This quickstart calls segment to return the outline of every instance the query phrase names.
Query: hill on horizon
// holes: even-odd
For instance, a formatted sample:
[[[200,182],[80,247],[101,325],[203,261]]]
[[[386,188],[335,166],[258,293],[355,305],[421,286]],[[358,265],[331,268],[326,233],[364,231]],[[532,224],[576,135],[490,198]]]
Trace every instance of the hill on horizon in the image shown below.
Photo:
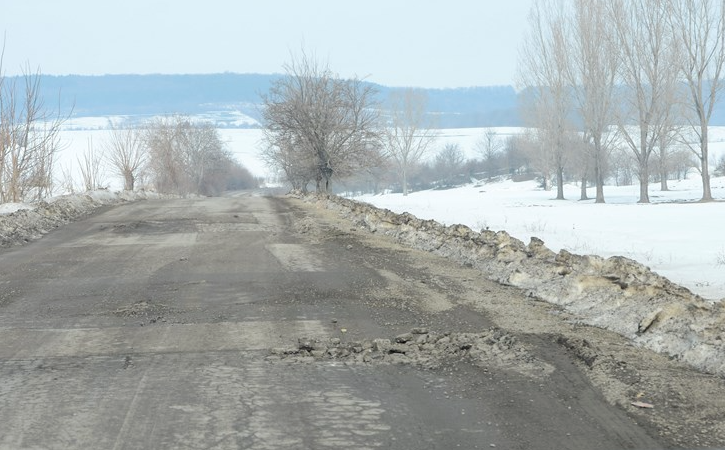
[[[172,75],[158,74],[140,75],[136,74],[114,75],[41,75],[40,94],[46,106],[52,108],[59,104],[62,115],[72,114],[72,118],[118,116],[125,116],[135,121],[151,116],[170,114],[182,114],[200,117],[213,122],[220,128],[260,128],[262,96],[282,74],[249,74],[221,73],[217,74],[184,74]],[[455,128],[516,127],[524,126],[519,107],[521,97],[526,95],[526,91],[518,93],[511,85],[503,86],[478,86],[462,88],[414,88],[428,95],[427,113],[435,118],[436,128],[446,129]],[[719,101],[714,110],[710,125],[725,126],[725,105]],[[408,88],[375,84],[381,103],[394,91]],[[20,77],[7,77],[8,82],[25,83]]]
[[[219,74],[139,75],[41,75],[40,90],[46,105],[51,107],[59,102],[61,112],[67,114],[72,111],[72,117],[90,117],[120,115],[135,116],[174,114],[202,115],[224,112],[240,113],[255,120],[260,121],[261,95],[267,92],[274,81],[283,76],[279,74],[246,74],[223,73]],[[477,87],[441,89],[419,89],[428,95],[428,112],[436,117],[437,126],[441,128],[464,128],[494,126],[521,126],[517,94],[512,86],[481,86]],[[376,85],[382,101],[390,92],[406,88]],[[229,121],[227,127],[251,127],[260,126],[252,121]]]

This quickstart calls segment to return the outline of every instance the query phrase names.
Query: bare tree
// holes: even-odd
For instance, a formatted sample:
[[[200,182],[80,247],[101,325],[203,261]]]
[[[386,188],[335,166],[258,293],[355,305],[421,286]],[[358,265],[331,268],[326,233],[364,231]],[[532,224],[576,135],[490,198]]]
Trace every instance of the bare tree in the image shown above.
[[[564,171],[568,159],[565,143],[572,128],[569,118],[572,110],[571,88],[570,79],[566,76],[569,65],[567,17],[564,2],[557,0],[538,0],[533,3],[529,17],[530,29],[520,53],[519,62],[519,76],[521,85],[526,88],[527,112],[526,116],[533,126],[540,129],[539,136],[540,148],[543,153],[538,159],[546,160],[556,173],[557,199],[564,199]],[[545,177],[545,188],[548,188],[548,177]]]
[[[571,51],[567,74],[574,93],[578,114],[584,129],[584,135],[591,140],[591,156],[594,181],[596,186],[596,203],[604,203],[604,187],[606,163],[614,137],[609,128],[614,123],[615,99],[615,83],[618,70],[618,53],[617,44],[611,32],[611,25],[608,19],[606,4],[607,0],[591,0],[585,2],[573,1],[573,19],[571,23]]]
[[[489,128],[475,144],[476,149],[481,156],[485,170],[487,174],[487,177],[490,181],[494,176],[498,175],[499,168],[499,156],[504,146],[504,144],[499,138],[497,134],[494,130]]]
[[[225,160],[227,156],[217,130],[210,122],[193,122],[189,120],[182,120],[177,125],[177,137],[183,170],[192,187],[192,191],[197,193],[210,194],[207,187],[213,185],[214,171],[220,170],[220,164]]]
[[[676,94],[678,90],[678,48],[667,25],[668,11],[667,5],[661,0],[609,0],[608,10],[620,51],[620,71],[623,88],[623,107],[618,115],[618,124],[620,135],[633,154],[636,161],[640,190],[639,203],[649,203],[648,187],[650,176],[649,158],[671,131],[672,117],[677,101]]]
[[[637,163],[635,155],[631,152],[628,146],[622,145],[623,146],[614,147],[611,153],[608,166],[609,178],[613,179],[616,185],[618,186],[633,185],[634,176],[636,175]]]
[[[390,96],[390,123],[386,134],[387,154],[396,164],[402,183],[404,197],[408,195],[408,177],[410,169],[421,160],[436,138],[436,134],[426,113],[427,100],[424,93],[411,89],[393,92]]]
[[[657,167],[660,179],[660,187],[661,191],[669,191],[668,180],[671,171],[671,164],[670,160],[675,152],[676,154],[681,144],[678,140],[683,134],[683,130],[686,126],[682,123],[682,119],[685,115],[683,110],[684,106],[684,102],[678,102],[671,106],[676,110],[668,119],[668,123],[664,124],[664,132],[660,133],[658,145],[655,150],[657,158]],[[684,97],[679,89],[677,96],[681,101]]]
[[[716,165],[715,172],[716,176],[725,176],[725,155],[721,155],[719,159],[717,160]]]
[[[310,152],[304,152],[299,150],[290,136],[290,140],[285,140],[283,136],[279,136],[274,143],[267,142],[267,145],[263,149],[261,155],[268,167],[278,170],[283,174],[285,180],[292,185],[292,189],[307,192],[309,184],[314,181],[317,173],[317,161],[315,155]]]
[[[144,144],[147,148],[149,161],[149,172],[156,190],[165,193],[186,194],[190,193],[191,183],[186,179],[183,165],[183,161],[177,137],[177,128],[176,123],[181,119],[169,117],[153,119],[144,125]]]
[[[103,187],[103,171],[102,162],[104,158],[103,151],[97,152],[93,145],[92,139],[88,139],[87,149],[83,152],[82,156],[78,156],[77,159],[80,169],[84,185],[86,191],[91,191],[99,189]]]
[[[448,143],[436,154],[435,163],[436,172],[443,178],[443,182],[448,186],[451,186],[455,184],[456,178],[462,170],[465,158],[458,144],[452,143]]]
[[[507,137],[504,146],[504,151],[508,173],[512,175],[512,176],[521,175],[530,171],[530,160],[525,151],[525,145],[521,136],[515,135]]]
[[[132,191],[135,187],[136,181],[139,177],[147,160],[146,148],[144,147],[143,138],[139,129],[135,127],[121,128],[114,125],[112,127],[110,137],[103,144],[104,153],[110,164],[115,170],[117,174],[123,178],[124,182],[124,190]]]
[[[265,138],[269,151],[291,152],[293,164],[305,166],[311,160],[315,160],[315,180],[318,191],[331,192],[333,176],[342,178],[350,175],[372,164],[376,166],[380,158],[381,135],[373,86],[358,79],[340,79],[326,66],[321,65],[304,54],[285,66],[286,76],[274,83],[268,94],[263,97],[264,107],[262,114],[266,125]]]
[[[530,128],[520,137],[520,143],[532,167],[536,172],[540,181],[541,185],[544,190],[549,191],[552,186],[553,158],[551,152],[552,146],[547,143],[547,138],[542,128]]]
[[[240,177],[246,179],[250,178],[239,162],[234,160],[224,145],[216,129],[210,124],[202,122],[195,122],[184,116],[174,116],[154,119],[145,127],[144,142],[148,152],[148,169],[156,187],[161,192],[174,193],[183,195],[191,193],[209,195],[214,195],[228,188],[231,182],[239,181]]]
[[[683,55],[680,70],[688,88],[690,99],[689,105],[693,113],[692,128],[697,137],[699,145],[693,149],[700,162],[703,190],[702,201],[712,201],[709,167],[708,128],[715,104],[719,98],[723,86],[722,73],[725,62],[725,6],[722,1],[702,0],[668,0],[669,16],[673,34],[682,47]]]
[[[41,77],[39,71],[32,72],[29,68],[25,68],[23,76],[9,80],[4,75],[2,64],[4,45],[0,54],[0,201],[4,202],[8,201],[12,202],[38,200],[51,194],[53,189],[53,170],[56,154],[59,148],[59,134],[66,117],[61,116],[59,108],[56,113],[45,107],[39,88]],[[17,86],[16,81],[22,81],[23,87]]]

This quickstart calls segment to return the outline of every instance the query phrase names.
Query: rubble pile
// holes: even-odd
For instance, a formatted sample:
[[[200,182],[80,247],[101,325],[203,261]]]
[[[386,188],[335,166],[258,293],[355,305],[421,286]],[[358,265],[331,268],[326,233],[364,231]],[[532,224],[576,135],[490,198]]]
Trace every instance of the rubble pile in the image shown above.
[[[430,331],[426,328],[414,328],[410,332],[399,335],[392,339],[381,338],[358,341],[345,341],[340,338],[331,338],[323,339],[307,337],[300,337],[296,346],[287,348],[272,348],[270,357],[296,362],[309,362],[321,360],[332,360],[355,364],[409,364],[428,369],[437,368],[448,362],[464,359],[484,368],[494,365],[498,368],[513,370],[534,377],[546,376],[554,370],[551,366],[535,358],[515,337],[496,328],[477,333],[438,333]]]

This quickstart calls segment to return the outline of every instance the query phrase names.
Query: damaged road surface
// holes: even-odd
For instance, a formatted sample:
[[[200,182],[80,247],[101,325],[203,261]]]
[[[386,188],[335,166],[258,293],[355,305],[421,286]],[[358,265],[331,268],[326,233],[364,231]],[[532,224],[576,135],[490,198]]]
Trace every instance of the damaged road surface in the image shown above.
[[[105,209],[88,218],[63,227],[30,244],[0,251],[0,449],[99,449],[181,448],[256,449],[392,448],[397,449],[488,448],[519,449],[648,449],[721,445],[721,416],[713,410],[691,415],[695,402],[687,388],[672,384],[679,375],[698,382],[700,395],[713,397],[723,389],[722,379],[692,372],[652,353],[631,347],[616,335],[574,324],[565,314],[524,296],[520,291],[486,281],[474,271],[368,234],[296,200],[239,195],[234,197],[145,201]],[[654,374],[656,364],[671,372]],[[644,357],[653,363],[639,368]]]

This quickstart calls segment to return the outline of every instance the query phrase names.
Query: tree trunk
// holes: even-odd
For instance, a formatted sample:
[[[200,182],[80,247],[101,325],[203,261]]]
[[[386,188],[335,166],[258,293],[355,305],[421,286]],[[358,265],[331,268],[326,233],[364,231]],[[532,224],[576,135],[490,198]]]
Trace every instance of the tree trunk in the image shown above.
[[[133,175],[130,171],[126,171],[124,175],[124,190],[130,191],[134,191],[135,180]]]
[[[596,176],[596,194],[595,203],[605,203],[603,188],[603,177],[600,169],[595,168],[595,172],[599,172]]]
[[[640,125],[640,148],[637,154],[637,158],[639,169],[639,174],[640,196],[638,203],[650,203],[648,192],[649,176],[649,155],[647,139],[648,129],[647,125]]]
[[[594,165],[594,173],[596,194],[595,199],[595,203],[605,203],[603,187],[604,186],[603,165],[599,153],[596,155]],[[597,150],[598,153],[601,150]]]
[[[669,191],[668,182],[668,175],[667,171],[666,164],[661,164],[660,167],[660,175],[661,179],[660,181],[661,187],[661,191]]]
[[[557,195],[556,199],[559,200],[563,200],[565,199],[564,194],[564,186],[563,173],[564,169],[560,164],[557,168]]]
[[[593,137],[594,151],[594,177],[596,192],[595,203],[605,203],[603,187],[604,187],[604,175],[603,173],[604,169],[603,154],[602,156],[603,150],[601,140],[602,136],[595,133]]]
[[[403,168],[402,171],[403,192],[403,196],[407,196],[408,194],[407,176],[407,172],[405,168]]]
[[[643,160],[645,156],[640,156],[639,161],[640,168],[639,169],[639,175],[640,197],[638,203],[648,203],[650,202],[648,194],[649,170],[647,161]]]
[[[707,125],[701,126],[701,170],[703,189],[703,195],[701,201],[704,202],[708,202],[713,200],[711,192],[708,157],[708,129]]]
[[[660,181],[661,187],[661,191],[669,191],[668,183],[667,158],[667,150],[664,137],[660,139],[659,162]]]
[[[581,180],[580,195],[580,201],[583,200],[588,200],[587,187],[587,180],[586,176],[583,176]]]

